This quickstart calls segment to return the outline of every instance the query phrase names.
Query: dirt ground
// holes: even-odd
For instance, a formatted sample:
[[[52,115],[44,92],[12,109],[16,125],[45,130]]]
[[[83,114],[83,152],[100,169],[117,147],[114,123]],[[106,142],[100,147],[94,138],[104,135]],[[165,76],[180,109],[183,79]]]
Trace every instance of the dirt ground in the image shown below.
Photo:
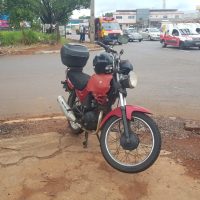
[[[59,51],[61,49],[62,45],[60,44],[36,44],[34,45],[27,46],[19,45],[21,46],[17,46],[1,47],[0,45],[0,56],[9,55],[29,55],[39,53],[44,53],[50,51],[54,52],[55,51]],[[90,42],[84,42],[86,43],[81,43],[86,46],[91,50],[94,50],[99,49],[99,46],[94,44],[88,43]],[[80,43],[76,40],[70,40],[71,43]]]
[[[125,174],[117,171],[110,167],[102,157],[96,136],[92,135],[89,136],[89,145],[87,149],[82,148],[83,135],[75,136],[71,134],[64,119],[48,119],[42,121],[34,120],[9,124],[2,121],[0,125],[0,178],[1,182],[0,191],[0,199],[30,200],[35,199],[47,200],[89,199],[127,200],[135,200],[139,199],[158,200],[162,199],[185,200],[195,200],[199,199],[200,193],[200,137],[199,132],[184,131],[184,124],[185,120],[177,118],[165,118],[157,116],[155,119],[159,125],[162,135],[162,152],[155,164],[149,169],[144,172],[137,174]]]

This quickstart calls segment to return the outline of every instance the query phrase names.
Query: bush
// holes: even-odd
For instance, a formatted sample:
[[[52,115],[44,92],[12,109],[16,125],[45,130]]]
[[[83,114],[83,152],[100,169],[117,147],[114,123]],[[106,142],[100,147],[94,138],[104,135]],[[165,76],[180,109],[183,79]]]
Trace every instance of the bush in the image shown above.
[[[1,31],[0,34],[0,45],[4,46],[15,45],[23,44],[28,45],[39,43],[43,43],[48,44],[46,43],[51,43],[51,44],[56,42],[56,35],[54,34],[47,34],[30,30],[23,30],[21,31]]]
[[[40,41],[38,35],[36,34],[38,33],[31,30],[23,30],[22,33],[22,43],[26,45],[29,45],[37,43]]]

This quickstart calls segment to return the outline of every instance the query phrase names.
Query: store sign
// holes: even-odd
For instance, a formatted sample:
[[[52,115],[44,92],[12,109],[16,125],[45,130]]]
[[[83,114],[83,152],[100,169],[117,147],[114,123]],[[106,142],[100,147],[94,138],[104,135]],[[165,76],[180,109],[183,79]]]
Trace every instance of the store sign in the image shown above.
[[[150,14],[150,10],[148,9],[137,9],[136,12],[136,21],[142,23],[140,22],[148,24]]]
[[[9,28],[8,20],[0,20],[0,28]]]

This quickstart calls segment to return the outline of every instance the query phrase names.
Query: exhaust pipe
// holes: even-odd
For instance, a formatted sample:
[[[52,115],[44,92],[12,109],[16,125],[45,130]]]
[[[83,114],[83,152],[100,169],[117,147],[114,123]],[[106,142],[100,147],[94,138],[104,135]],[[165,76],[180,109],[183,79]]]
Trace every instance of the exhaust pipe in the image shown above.
[[[58,96],[57,100],[59,104],[61,109],[65,115],[67,119],[73,122],[77,121],[76,120],[76,118],[73,112],[70,107],[66,102],[63,96]]]

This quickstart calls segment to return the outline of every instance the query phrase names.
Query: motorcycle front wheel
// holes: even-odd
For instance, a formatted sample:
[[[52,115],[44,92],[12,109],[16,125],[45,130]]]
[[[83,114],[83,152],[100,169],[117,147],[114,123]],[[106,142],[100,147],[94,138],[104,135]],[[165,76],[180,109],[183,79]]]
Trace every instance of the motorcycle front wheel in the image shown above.
[[[131,134],[136,134],[137,138],[138,138],[139,144],[134,150],[125,150],[122,146],[121,138],[124,133],[123,123],[121,118],[114,116],[109,119],[106,123],[102,129],[100,139],[101,151],[106,161],[114,168],[120,171],[127,173],[137,173],[145,170],[151,166],[155,162],[159,155],[161,146],[161,136],[157,126],[155,122],[147,115],[143,113],[138,112],[134,112],[133,117],[132,115],[132,120],[128,122],[131,130]]]

